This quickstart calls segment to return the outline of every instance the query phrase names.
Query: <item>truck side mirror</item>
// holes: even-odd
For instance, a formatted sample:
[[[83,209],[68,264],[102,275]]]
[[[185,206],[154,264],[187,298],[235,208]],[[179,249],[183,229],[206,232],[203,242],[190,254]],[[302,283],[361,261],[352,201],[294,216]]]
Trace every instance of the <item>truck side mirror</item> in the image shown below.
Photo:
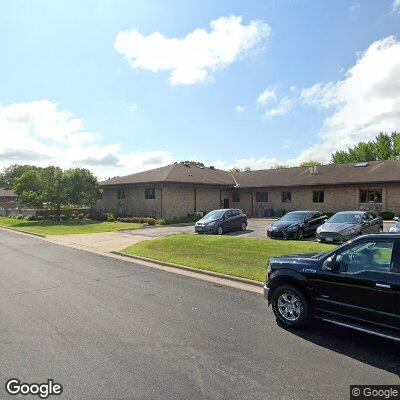
[[[324,270],[333,272],[335,269],[335,257],[333,256],[329,257],[324,261],[324,262],[322,266],[323,271]]]

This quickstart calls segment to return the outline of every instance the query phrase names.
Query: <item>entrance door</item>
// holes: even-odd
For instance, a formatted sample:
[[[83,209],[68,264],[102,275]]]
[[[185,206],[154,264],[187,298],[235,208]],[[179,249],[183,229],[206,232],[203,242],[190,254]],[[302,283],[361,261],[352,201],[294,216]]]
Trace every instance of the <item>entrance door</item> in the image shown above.
[[[224,204],[224,208],[226,209],[230,208],[230,204],[229,199],[225,198],[227,199],[224,199],[223,204]]]

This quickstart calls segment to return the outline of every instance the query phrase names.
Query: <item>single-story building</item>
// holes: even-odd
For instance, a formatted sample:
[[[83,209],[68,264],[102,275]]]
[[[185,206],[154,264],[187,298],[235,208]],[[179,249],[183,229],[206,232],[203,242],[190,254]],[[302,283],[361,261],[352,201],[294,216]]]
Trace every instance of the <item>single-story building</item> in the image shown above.
[[[18,200],[17,196],[14,192],[13,190],[5,189],[1,189],[0,187],[0,208],[13,208],[17,206],[17,200]]]
[[[97,205],[100,211],[111,212],[117,215],[153,216],[167,219],[186,216],[191,213],[229,207],[242,209],[248,216],[279,216],[290,210],[309,209],[332,213],[343,210],[367,209],[376,212],[389,211],[400,212],[400,161],[390,160],[347,164],[332,164],[313,167],[282,168],[242,172],[231,172],[190,164],[175,164],[122,177],[118,177],[102,182],[103,196]]]

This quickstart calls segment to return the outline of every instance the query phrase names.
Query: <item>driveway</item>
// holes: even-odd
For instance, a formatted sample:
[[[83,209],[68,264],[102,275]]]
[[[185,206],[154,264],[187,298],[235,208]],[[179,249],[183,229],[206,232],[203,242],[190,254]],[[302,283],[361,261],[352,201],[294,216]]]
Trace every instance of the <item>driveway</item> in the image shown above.
[[[330,326],[319,326],[301,333],[289,332],[277,326],[271,310],[266,308],[261,295],[239,290],[73,249],[9,231],[0,231],[0,322],[0,399],[23,399],[27,396],[8,396],[5,392],[5,381],[13,377],[28,382],[42,382],[53,379],[65,389],[59,400],[138,399],[252,399],[349,399],[349,384],[398,384],[400,346],[395,343]]]

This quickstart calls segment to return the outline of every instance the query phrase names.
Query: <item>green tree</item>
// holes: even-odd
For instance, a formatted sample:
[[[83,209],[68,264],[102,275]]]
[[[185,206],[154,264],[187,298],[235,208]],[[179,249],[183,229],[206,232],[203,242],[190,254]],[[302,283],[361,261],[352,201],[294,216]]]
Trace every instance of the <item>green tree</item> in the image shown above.
[[[317,166],[321,165],[321,163],[317,161],[311,160],[307,161],[305,161],[300,164],[300,167],[310,167]]]
[[[66,170],[65,174],[66,182],[68,189],[68,195],[69,203],[73,205],[86,206],[92,206],[100,199],[102,194],[100,186],[98,181],[96,177],[87,169],[77,168]]]
[[[16,179],[14,184],[15,190],[22,202],[34,206],[44,206],[57,209],[58,216],[60,215],[62,206],[74,205],[77,206],[93,206],[97,200],[101,197],[101,191],[98,180],[89,170],[85,169],[76,168],[65,171],[58,167],[50,166],[49,167],[32,170],[26,172],[20,177]]]
[[[231,168],[230,171],[230,172],[234,173],[238,173],[241,172],[241,168],[237,166],[235,166]]]
[[[399,159],[400,153],[400,133],[394,131],[391,135],[384,133],[380,133],[373,141],[361,142],[346,151],[341,150],[337,151],[331,155],[331,161],[334,163],[343,163],[364,162],[380,160]]]
[[[4,188],[13,189],[13,186],[15,179],[21,177],[24,173],[28,171],[37,169],[39,167],[37,167],[30,165],[25,165],[15,164],[3,169],[5,170],[1,173],[0,174],[0,188]]]

